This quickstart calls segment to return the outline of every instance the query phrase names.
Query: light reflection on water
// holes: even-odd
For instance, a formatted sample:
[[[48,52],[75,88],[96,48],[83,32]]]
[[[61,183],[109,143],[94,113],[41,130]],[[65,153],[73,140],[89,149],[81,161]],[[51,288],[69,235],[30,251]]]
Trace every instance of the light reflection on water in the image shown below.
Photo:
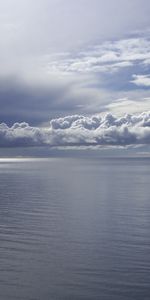
[[[113,300],[150,299],[150,291],[149,287],[150,277],[150,207],[149,187],[150,177],[150,159],[90,159],[82,159],[61,158],[49,159],[11,159],[0,161],[0,299],[53,300],[57,299],[68,300],[77,299],[95,300],[102,299]]]

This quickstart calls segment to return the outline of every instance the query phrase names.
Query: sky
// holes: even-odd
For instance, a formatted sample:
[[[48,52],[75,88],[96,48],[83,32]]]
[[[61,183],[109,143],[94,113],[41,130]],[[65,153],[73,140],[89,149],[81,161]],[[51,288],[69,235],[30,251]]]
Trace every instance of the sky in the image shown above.
[[[4,148],[40,146],[61,147],[77,147],[82,148],[86,147],[101,148],[132,148],[136,149],[144,145],[144,153],[149,153],[150,137],[150,5],[149,0],[47,0],[0,0],[0,103],[1,107],[0,114],[0,148]]]

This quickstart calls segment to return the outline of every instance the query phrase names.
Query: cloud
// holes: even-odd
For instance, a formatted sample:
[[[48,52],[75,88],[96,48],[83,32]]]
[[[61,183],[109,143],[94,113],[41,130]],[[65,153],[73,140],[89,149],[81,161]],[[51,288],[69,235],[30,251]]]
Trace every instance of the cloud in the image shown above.
[[[131,37],[127,39],[122,39],[114,41],[110,41],[104,42],[99,45],[98,44],[94,46],[90,49],[86,51],[82,51],[73,57],[69,55],[63,58],[57,56],[57,60],[49,61],[48,66],[49,72],[62,72],[65,74],[73,72],[78,73],[85,73],[92,72],[97,73],[114,72],[118,71],[123,68],[132,67],[135,65],[149,65],[150,57],[150,43],[149,38],[145,36],[146,37]]]
[[[145,87],[150,87],[150,75],[133,75],[133,80],[131,82],[138,86]]]
[[[46,122],[48,118],[70,114],[81,114],[105,111],[105,107],[116,99],[126,97],[142,100],[146,95],[143,87],[141,95],[139,87],[131,82],[132,74],[144,74],[149,72],[150,60],[150,45],[149,32],[145,29],[149,28],[150,0],[80,0],[76,1],[72,0],[6,0],[0,2],[0,34],[1,38],[0,57],[0,104],[2,108],[0,112],[0,122],[6,122],[9,126],[16,122],[20,122],[23,120],[33,126],[39,126]],[[138,95],[130,97],[129,92],[138,89]]]
[[[142,144],[149,145],[150,143],[150,111],[137,115],[133,114],[122,117],[116,117],[111,114],[106,114],[105,116],[95,115],[89,117],[81,115],[66,116],[65,118],[54,119],[50,121],[50,128],[44,128],[32,127],[25,123],[15,123],[13,126],[9,127],[4,123],[0,124],[0,147],[39,146],[45,146],[56,147],[65,146],[63,147],[72,146],[94,146],[110,146],[108,147],[117,146],[117,147],[122,146],[124,147],[129,145],[134,146]]]
[[[2,44],[1,48],[6,45],[10,46],[9,55],[10,55],[16,51],[16,57],[18,52],[22,55],[28,56],[36,53],[47,52],[47,49],[61,49],[61,51],[65,49],[78,47],[78,45],[82,45],[92,40],[103,39],[110,39],[130,31],[138,29],[145,29],[149,24],[149,17],[150,5],[148,0],[125,0],[104,0],[80,0],[76,1],[72,0],[22,0],[21,2],[18,0],[6,0],[0,2],[0,12],[1,16],[0,21],[2,25],[5,25],[1,33]],[[7,36],[7,24],[11,24],[18,28],[13,39]],[[116,17],[116,11],[118,12]]]
[[[68,69],[65,77],[63,71],[53,73],[51,69],[45,74],[47,69],[39,74],[32,73],[25,76],[10,76],[4,78],[0,76],[0,104],[3,108],[0,112],[0,122],[6,122],[9,126],[16,122],[22,122],[22,120],[28,123],[32,126],[41,126],[49,119],[75,114],[93,114],[97,112],[108,111],[116,114],[129,113],[138,113],[150,109],[150,104],[149,100],[145,102],[144,98],[149,98],[149,92],[148,87],[141,88],[131,82],[132,74],[135,74],[136,69],[132,70],[132,67],[128,65],[129,61],[119,61],[119,55],[115,55],[114,59],[118,59],[118,61],[110,63],[109,59],[113,59],[112,54],[108,57],[105,52],[113,46],[114,51],[120,51],[115,49],[116,45],[121,48],[121,44],[127,45],[121,41],[98,46],[95,46],[95,50],[90,51],[81,55],[80,59],[86,56],[92,64],[99,59],[97,54],[104,51],[105,62],[100,65],[90,65],[91,72],[79,71],[73,72]],[[56,58],[59,69],[63,61],[68,61],[68,54],[63,53]],[[103,68],[103,73],[99,71],[92,71],[92,68]],[[130,99],[129,103],[121,100],[115,101],[123,98]],[[48,57],[44,62],[47,66]],[[133,81],[142,78],[133,78]],[[135,62],[135,69],[137,66],[137,62]],[[137,43],[132,41],[132,45]],[[54,56],[50,58],[54,61]]]
[[[66,79],[61,80],[58,76],[56,79],[51,77],[47,79],[46,83],[37,80],[33,81],[29,78],[28,81],[24,79],[16,77],[5,78],[5,79],[0,78],[0,104],[3,108],[0,112],[0,121],[7,123],[10,127],[13,123],[25,121],[33,126],[40,126],[48,120],[56,117],[60,117],[68,114],[93,113],[98,110],[96,106],[97,103],[99,112],[101,112],[106,101],[106,93],[109,99],[109,94],[102,90],[92,87],[93,81],[91,78],[87,78],[86,76],[73,78],[71,77]]]
[[[107,105],[106,106],[106,110],[110,111],[110,112],[115,114],[116,115],[122,115],[122,113],[127,112],[128,112],[128,114],[142,113],[142,111],[148,111],[150,108],[150,98],[146,97],[148,98],[143,98],[142,101],[133,100],[126,98],[117,99],[117,100]]]
[[[44,132],[43,132],[38,128],[34,127],[30,127],[27,123],[23,122],[24,123],[15,123],[12,127],[8,127],[5,123],[1,123],[0,126],[0,146],[3,147],[16,146],[14,147],[21,146],[35,146],[41,145],[45,143],[44,138]]]
[[[70,114],[91,114],[108,110],[118,114],[117,107],[119,112],[129,112],[133,113],[148,110],[149,108],[143,104],[143,98],[148,97],[149,93],[148,88],[150,78],[146,75],[137,75],[132,78],[133,74],[144,74],[149,72],[150,48],[150,41],[147,32],[133,34],[133,35],[127,38],[112,39],[107,41],[94,42],[72,50],[59,49],[60,52],[54,51],[49,48],[38,53],[34,50],[34,55],[27,58],[18,53],[16,48],[12,53],[15,57],[17,53],[18,64],[14,58],[9,61],[8,49],[11,54],[11,49],[8,45],[4,47],[4,56],[7,55],[8,59],[4,58],[1,54],[0,85],[0,104],[3,108],[0,112],[0,118],[1,122],[6,122],[9,126],[16,122],[20,122],[23,120],[33,126],[39,126],[44,123],[50,118],[59,117]],[[136,100],[132,110],[130,105],[125,108],[121,105],[116,106],[114,111],[114,104],[115,100],[121,98],[126,98]],[[19,35],[17,21],[14,29],[13,21],[5,19],[5,27],[14,33]],[[23,44],[19,41],[19,45]],[[137,104],[139,108],[137,112]],[[27,7],[24,1],[25,8]],[[8,37],[8,34],[3,35]],[[139,107],[141,102],[141,108]]]

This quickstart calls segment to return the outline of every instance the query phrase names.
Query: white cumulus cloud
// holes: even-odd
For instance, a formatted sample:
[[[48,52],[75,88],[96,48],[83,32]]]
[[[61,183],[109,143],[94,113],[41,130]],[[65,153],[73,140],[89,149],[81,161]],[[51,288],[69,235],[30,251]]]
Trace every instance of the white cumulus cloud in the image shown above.
[[[104,116],[98,115],[94,115],[89,117],[81,115],[76,115],[50,120],[50,128],[42,128],[32,127],[25,123],[15,123],[12,127],[8,127],[5,123],[0,124],[0,146],[6,147],[14,146],[12,147],[23,146],[49,146],[53,147],[66,146],[123,146],[133,145],[134,146],[142,144],[150,144],[150,111],[139,114],[132,114],[121,117],[116,117],[109,113]]]
[[[149,87],[150,87],[150,75],[133,75],[133,80],[131,82],[138,86]]]

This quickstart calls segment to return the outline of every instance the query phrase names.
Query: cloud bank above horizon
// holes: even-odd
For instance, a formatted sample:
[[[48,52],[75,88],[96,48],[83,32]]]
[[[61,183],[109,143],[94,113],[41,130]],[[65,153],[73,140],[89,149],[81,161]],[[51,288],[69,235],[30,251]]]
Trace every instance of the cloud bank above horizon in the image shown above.
[[[94,115],[87,117],[80,115],[67,116],[63,118],[54,119],[50,121],[50,126],[47,128],[32,127],[28,124],[24,122],[20,123],[15,123],[13,126],[9,127],[4,123],[0,124],[0,147],[26,147],[37,146],[62,147],[78,147],[87,146],[112,147],[117,146],[123,147],[130,146],[135,147],[141,145],[150,145],[150,111],[139,114],[126,115],[122,117],[116,117],[109,113],[103,116],[99,115]]]

